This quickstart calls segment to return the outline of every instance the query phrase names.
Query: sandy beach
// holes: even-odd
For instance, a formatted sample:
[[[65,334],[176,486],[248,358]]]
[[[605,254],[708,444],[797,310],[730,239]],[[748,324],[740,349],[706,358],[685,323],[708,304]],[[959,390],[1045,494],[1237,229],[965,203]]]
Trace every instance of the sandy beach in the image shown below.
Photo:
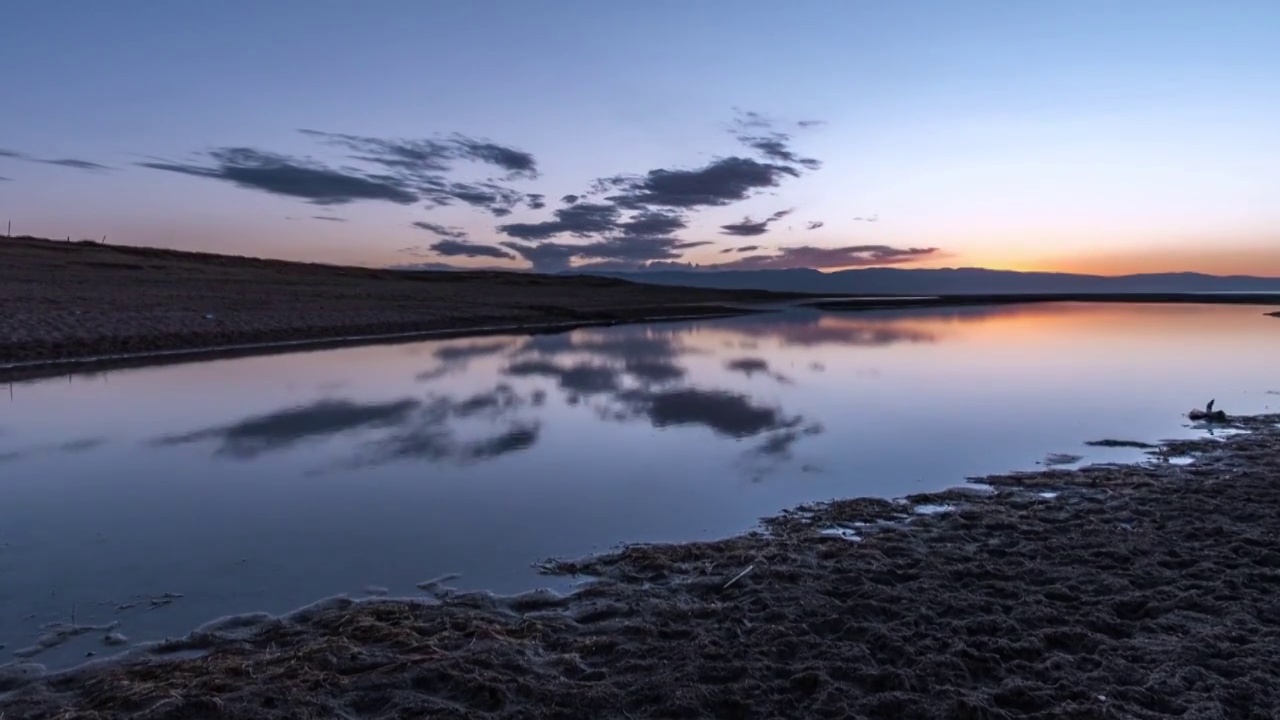
[[[748,291],[723,291],[650,286],[599,278],[487,272],[406,272],[318,265],[147,248],[6,237],[0,245],[0,364],[273,342],[445,330],[471,330],[493,326],[530,326],[631,320],[734,311],[717,304],[782,298],[776,294]]]
[[[1233,420],[1241,434],[1166,444],[1148,464],[1013,474],[984,478],[982,487],[909,497],[904,501],[846,500],[804,507],[765,520],[761,531],[714,542],[634,546],[600,557],[546,563],[546,572],[599,578],[570,597],[541,592],[506,598],[429,586],[426,600],[331,600],[281,618],[249,616],[224,620],[129,659],[41,679],[36,666],[11,666],[0,673],[0,715],[6,718],[289,718],[422,716],[464,718],[829,717],[918,718],[1270,717],[1280,702],[1280,551],[1280,429],[1274,416]],[[1189,465],[1160,460],[1192,456]]]

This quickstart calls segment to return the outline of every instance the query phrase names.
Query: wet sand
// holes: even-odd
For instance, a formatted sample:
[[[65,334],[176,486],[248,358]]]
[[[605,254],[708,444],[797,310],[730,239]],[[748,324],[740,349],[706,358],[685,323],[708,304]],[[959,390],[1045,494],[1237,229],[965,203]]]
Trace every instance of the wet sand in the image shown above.
[[[738,312],[727,304],[793,297],[763,292],[711,290],[642,285],[612,279],[489,272],[408,272],[331,266],[90,243],[71,243],[28,238],[0,238],[0,366],[22,362],[51,362],[107,355],[138,354],[251,344],[449,330],[468,331],[490,327],[532,327]],[[12,379],[19,374],[0,368],[0,377]]]
[[[714,542],[635,546],[605,556],[546,564],[550,573],[590,575],[600,579],[568,598],[537,592],[508,599],[436,589],[431,602],[334,600],[281,618],[247,617],[216,624],[130,660],[41,679],[17,666],[0,671],[0,713],[8,720],[24,718],[288,718],[335,717],[567,718],[846,717],[889,718],[1270,718],[1280,701],[1280,415],[1236,420],[1245,434],[1165,444],[1152,457],[1194,456],[1196,461],[1019,473],[983,479],[990,493],[973,488],[911,497],[904,501],[846,500],[805,507],[765,520],[763,531]]]

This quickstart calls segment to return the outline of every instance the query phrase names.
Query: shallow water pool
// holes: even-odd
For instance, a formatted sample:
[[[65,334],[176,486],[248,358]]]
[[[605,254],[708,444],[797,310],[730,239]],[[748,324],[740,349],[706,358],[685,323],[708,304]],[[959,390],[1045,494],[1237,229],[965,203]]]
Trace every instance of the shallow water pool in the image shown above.
[[[1273,358],[1280,356],[1280,321],[1251,306],[1059,305],[834,314],[800,310],[727,319],[585,329],[554,335],[487,337],[327,350],[72,376],[0,388],[0,642],[0,658],[33,644],[47,623],[112,624],[132,641],[177,636],[218,615],[260,610],[278,613],[334,593],[414,595],[421,580],[456,571],[458,586],[512,592],[555,582],[538,576],[529,564],[549,556],[587,554],[624,542],[698,539],[745,531],[759,517],[805,501],[864,495],[893,497],[954,486],[967,476],[1029,468],[1053,453],[1081,455],[1084,463],[1137,460],[1141,449],[1086,447],[1083,442],[1107,438],[1150,442],[1201,433],[1181,416],[1212,398],[1229,413],[1261,412],[1280,402]],[[95,631],[36,655],[33,660],[63,666],[110,650]]]

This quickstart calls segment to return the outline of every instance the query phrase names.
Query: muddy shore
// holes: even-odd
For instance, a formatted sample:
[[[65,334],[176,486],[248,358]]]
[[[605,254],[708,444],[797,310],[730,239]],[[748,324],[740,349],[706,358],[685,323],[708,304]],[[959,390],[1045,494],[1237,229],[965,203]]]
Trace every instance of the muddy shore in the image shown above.
[[[123,662],[39,679],[30,667],[0,669],[0,714],[8,720],[31,718],[307,718],[334,717],[571,718],[842,717],[893,718],[1271,718],[1280,697],[1280,416],[1236,420],[1245,434],[1167,444],[1146,464],[1013,474],[982,479],[992,491],[959,490],[911,497],[905,501],[847,500],[805,507],[765,520],[763,531],[714,542],[633,546],[603,557],[547,563],[547,572],[600,578],[569,598],[536,592],[508,599],[436,589],[430,600],[330,601],[283,618],[247,617],[218,623]],[[1155,459],[1192,455],[1190,465]]]
[[[1,366],[17,363],[48,363],[108,355],[130,355],[251,344],[438,331],[470,331],[490,327],[526,327],[632,321],[664,317],[742,312],[730,304],[784,299],[793,296],[751,291],[728,291],[642,285],[613,279],[490,272],[410,272],[318,265],[137,247],[60,242],[30,238],[5,238],[0,244],[0,380],[21,376]]]

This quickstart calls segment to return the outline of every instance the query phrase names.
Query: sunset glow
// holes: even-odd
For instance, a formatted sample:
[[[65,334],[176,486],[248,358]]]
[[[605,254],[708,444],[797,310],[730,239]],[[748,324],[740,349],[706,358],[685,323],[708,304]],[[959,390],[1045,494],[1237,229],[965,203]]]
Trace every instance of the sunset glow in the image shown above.
[[[20,4],[5,22],[13,31],[0,44],[8,97],[21,98],[29,110],[0,117],[0,220],[12,220],[15,235],[110,238],[115,242],[356,265],[536,269],[744,268],[965,267],[1117,274],[1182,271],[1280,276],[1280,193],[1273,162],[1280,154],[1280,45],[1273,41],[1280,8],[1270,3],[1147,2],[870,4],[817,1],[772,7],[713,2],[644,4],[426,3],[392,0],[378,4],[231,1],[205,6],[78,2]]]

